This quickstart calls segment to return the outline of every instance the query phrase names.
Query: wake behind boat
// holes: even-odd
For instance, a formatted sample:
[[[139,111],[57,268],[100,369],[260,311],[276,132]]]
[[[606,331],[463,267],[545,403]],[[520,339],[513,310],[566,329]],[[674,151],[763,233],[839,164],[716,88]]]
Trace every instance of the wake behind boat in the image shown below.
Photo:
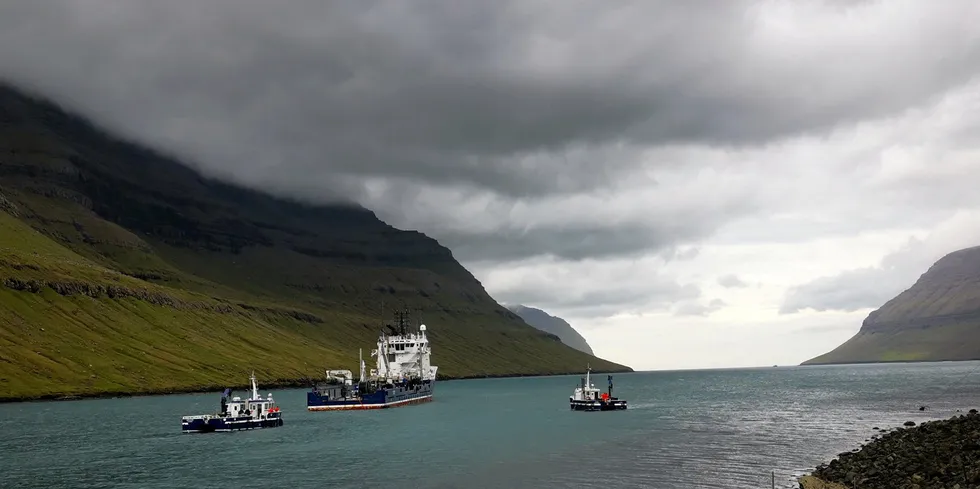
[[[230,387],[224,391],[221,398],[219,413],[213,414],[183,416],[181,420],[182,433],[193,433],[222,432],[278,427],[283,425],[280,409],[270,393],[264,400],[258,392],[254,371],[250,377],[252,390],[250,398],[243,400],[237,396],[228,401],[231,391]]]
[[[608,375],[608,393],[603,393],[591,383],[590,373],[591,369],[589,366],[585,377],[581,379],[581,384],[574,389],[573,394],[570,398],[570,409],[576,411],[600,411],[623,410],[627,409],[627,401],[616,398],[612,396],[613,384],[611,375]]]
[[[320,411],[388,408],[431,401],[438,367],[431,365],[431,348],[424,323],[419,325],[417,333],[409,333],[408,328],[408,316],[406,312],[396,313],[396,325],[385,325],[392,332],[388,336],[382,329],[376,347],[370,355],[376,357],[376,367],[365,373],[365,361],[360,358],[360,374],[355,385],[353,374],[350,370],[326,370],[326,381],[316,384],[307,394],[307,411]]]

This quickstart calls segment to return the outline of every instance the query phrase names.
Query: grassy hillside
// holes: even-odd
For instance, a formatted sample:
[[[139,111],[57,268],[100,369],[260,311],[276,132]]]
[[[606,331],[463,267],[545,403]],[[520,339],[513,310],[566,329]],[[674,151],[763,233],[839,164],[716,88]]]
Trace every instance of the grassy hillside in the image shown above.
[[[966,360],[980,359],[980,246],[949,253],[937,262],[917,280],[915,284],[870,314],[856,335],[832,351],[803,363],[807,364]]]
[[[492,299],[477,280],[454,259],[450,251],[420,233],[394,229],[360,206],[311,206],[209,180],[169,158],[113,137],[51,104],[0,86],[0,371],[0,398],[201,389],[241,383],[253,367],[263,383],[294,381],[321,376],[324,368],[355,366],[358,347],[369,351],[380,328],[381,306],[419,311],[433,340],[433,361],[447,377],[580,372],[588,361],[599,370],[621,371],[630,369],[574,350],[553,336],[534,329]]]

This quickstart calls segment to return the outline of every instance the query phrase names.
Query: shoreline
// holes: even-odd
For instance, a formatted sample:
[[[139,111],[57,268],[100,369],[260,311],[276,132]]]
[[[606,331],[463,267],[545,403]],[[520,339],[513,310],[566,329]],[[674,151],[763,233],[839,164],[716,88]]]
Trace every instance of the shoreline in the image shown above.
[[[809,473],[798,478],[799,489],[820,489],[860,487],[870,489],[956,487],[963,489],[980,487],[980,415],[975,408],[949,417],[927,421],[919,424],[909,421],[902,426],[887,428],[874,428],[876,434],[857,448],[842,453],[827,463],[821,464]]]
[[[158,396],[220,392],[229,387],[235,391],[249,390],[251,386],[245,383],[237,385],[221,385],[215,384],[203,386],[193,386],[162,389],[150,389],[142,391],[95,392],[72,394],[61,393],[32,396],[0,396],[0,404],[7,404],[37,402],[53,402]],[[453,376],[437,374],[436,382],[446,382],[464,380],[539,377],[553,377],[575,375],[580,372],[546,374],[536,373],[492,374]],[[296,379],[277,379],[265,382],[260,382],[260,391],[270,389],[290,389],[310,387],[315,380],[311,378],[300,378]],[[635,371],[631,369],[620,371],[604,371],[593,370],[592,374],[615,374],[634,373]]]
[[[936,363],[971,362],[980,361],[980,358],[972,359],[949,359],[927,360],[877,360],[842,362],[834,362],[808,363],[808,360],[795,366],[835,366],[858,365],[883,364],[909,364],[932,363]]]

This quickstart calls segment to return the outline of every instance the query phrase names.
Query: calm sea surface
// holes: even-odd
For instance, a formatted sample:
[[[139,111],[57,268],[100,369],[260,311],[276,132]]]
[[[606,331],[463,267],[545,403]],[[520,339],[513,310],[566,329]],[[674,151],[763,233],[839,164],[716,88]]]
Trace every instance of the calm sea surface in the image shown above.
[[[270,488],[377,487],[463,488],[580,487],[599,482],[610,488],[770,488],[770,473],[775,470],[777,487],[795,487],[794,478],[815,466],[859,445],[873,434],[872,428],[945,417],[980,406],[980,362],[844,366],[658,372],[615,375],[615,394],[631,402],[628,412],[572,413],[566,401],[579,377],[500,379],[439,382],[433,403],[380,411],[307,413],[303,389],[273,391],[285,414],[282,428],[232,433],[180,434],[179,416],[216,411],[220,393],[0,405],[0,488],[151,488],[200,487]],[[605,375],[596,375],[593,383],[605,389]]]

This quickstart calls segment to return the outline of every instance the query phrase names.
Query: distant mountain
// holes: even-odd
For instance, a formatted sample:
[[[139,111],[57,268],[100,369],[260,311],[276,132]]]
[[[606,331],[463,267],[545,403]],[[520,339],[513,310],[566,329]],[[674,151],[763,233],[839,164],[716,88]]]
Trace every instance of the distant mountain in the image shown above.
[[[870,362],[967,360],[980,359],[980,246],[950,253],[936,262],[909,288],[869,315],[856,335],[832,351],[807,361],[803,364],[865,363]]]
[[[112,135],[57,105],[0,83],[0,399],[212,389],[242,383],[253,368],[264,386],[304,382],[330,368],[354,367],[360,347],[371,348],[381,327],[381,303],[387,316],[394,307],[419,311],[433,341],[433,359],[444,377],[578,373],[587,361],[602,370],[626,371],[630,368],[587,355],[532,327],[492,299],[475,277],[455,260],[450,250],[420,232],[397,229],[379,220],[372,211],[355,205],[315,205],[300,203],[206,178],[175,159]]]
[[[558,336],[563,343],[580,351],[593,355],[594,354],[590,346],[584,338],[567,322],[563,319],[558,317],[552,316],[542,310],[521,305],[506,306],[521,318],[528,324],[538,329]]]

